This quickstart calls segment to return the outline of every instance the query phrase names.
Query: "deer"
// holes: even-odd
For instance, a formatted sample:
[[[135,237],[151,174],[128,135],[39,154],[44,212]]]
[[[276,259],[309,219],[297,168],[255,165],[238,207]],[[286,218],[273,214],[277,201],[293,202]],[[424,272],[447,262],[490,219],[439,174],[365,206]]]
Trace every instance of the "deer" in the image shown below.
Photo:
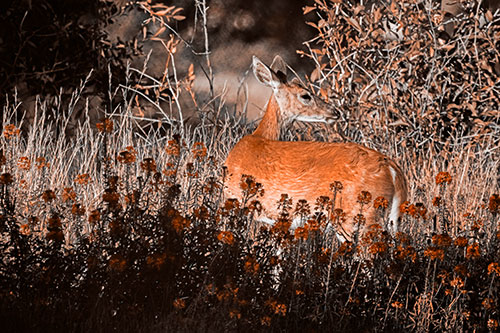
[[[336,181],[341,182],[343,188],[340,196],[336,196],[335,208],[341,208],[345,214],[341,227],[346,236],[352,235],[355,230],[354,218],[359,212],[358,194],[362,191],[369,191],[373,198],[383,196],[390,204],[388,231],[395,235],[400,214],[400,205],[407,199],[407,186],[405,177],[398,165],[390,158],[377,151],[355,143],[338,143],[311,141],[279,141],[280,131],[294,121],[332,123],[337,119],[332,105],[325,102],[310,91],[296,77],[288,83],[287,76],[287,65],[278,54],[269,67],[254,55],[252,62],[253,73],[260,83],[273,89],[267,105],[266,111],[257,127],[252,133],[241,138],[229,153],[225,162],[227,179],[224,191],[226,198],[236,198],[241,200],[242,192],[240,186],[241,177],[248,174],[263,186],[263,195],[258,199],[263,209],[257,220],[273,224],[279,215],[278,204],[282,194],[286,194],[295,201],[304,200],[311,203],[321,196],[333,197],[330,185]],[[377,210],[371,205],[362,212],[366,222],[362,230],[375,223]]]

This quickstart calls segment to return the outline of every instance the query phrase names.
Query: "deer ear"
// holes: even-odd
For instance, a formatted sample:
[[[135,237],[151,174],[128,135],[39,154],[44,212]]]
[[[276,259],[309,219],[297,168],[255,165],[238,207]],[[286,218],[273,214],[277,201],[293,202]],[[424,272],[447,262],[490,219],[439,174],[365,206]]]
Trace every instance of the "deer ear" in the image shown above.
[[[253,71],[255,76],[259,82],[274,89],[278,88],[281,84],[279,77],[267,66],[262,62],[257,57],[253,56]]]
[[[287,82],[287,65],[285,61],[283,60],[281,56],[277,55],[276,55],[270,67],[280,78],[283,82]]]

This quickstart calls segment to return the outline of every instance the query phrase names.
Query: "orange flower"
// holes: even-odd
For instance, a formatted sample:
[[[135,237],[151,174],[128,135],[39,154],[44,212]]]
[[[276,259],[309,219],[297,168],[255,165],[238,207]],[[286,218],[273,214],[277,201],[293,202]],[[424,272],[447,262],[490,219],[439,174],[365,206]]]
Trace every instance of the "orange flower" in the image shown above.
[[[231,319],[241,319],[241,314],[238,310],[234,309],[233,309],[229,311],[229,315]]]
[[[497,320],[492,318],[489,318],[487,324],[488,328],[493,329],[491,330],[496,330],[499,326],[499,324]]]
[[[45,190],[42,195],[42,199],[47,203],[48,203],[55,199],[56,197],[55,193],[51,190]]]
[[[162,171],[163,174],[168,177],[175,177],[177,173],[177,172],[176,168],[174,164],[169,162],[169,163],[166,164],[166,169]]]
[[[113,130],[113,122],[109,119],[104,119],[102,123],[97,123],[96,126],[99,132],[106,133],[111,133]]]
[[[265,316],[261,318],[261,325],[266,326],[270,326],[271,324],[271,317],[267,316]]]
[[[339,181],[335,181],[334,183],[330,184],[330,190],[333,192],[338,192],[340,193],[343,189],[343,184]]]
[[[145,158],[141,163],[141,168],[146,172],[156,172],[157,168],[156,163],[153,158]]]
[[[431,246],[424,250],[424,256],[428,257],[432,260],[439,259],[439,260],[443,260],[444,258],[444,250],[440,248],[433,246]]]
[[[252,200],[248,206],[249,213],[250,212],[256,212],[259,214],[261,213],[263,208],[261,202],[257,200]]]
[[[465,265],[461,264],[454,266],[454,272],[464,277],[470,276]]]
[[[105,190],[102,197],[103,201],[108,203],[111,204],[115,204],[119,201],[120,197],[119,193],[113,191],[107,190]]]
[[[454,279],[450,281],[450,285],[455,288],[460,289],[462,289],[463,288],[465,284],[461,277],[455,277]]]
[[[443,247],[445,248],[450,246],[452,242],[452,238],[447,234],[437,234],[439,235],[434,235],[432,238],[432,243],[439,247]]]
[[[401,203],[400,208],[400,212],[403,214],[408,214],[408,212],[410,205],[409,201],[404,201],[406,202]]]
[[[483,301],[482,304],[483,307],[488,310],[492,310],[496,308],[495,300],[491,298],[486,297]]]
[[[321,196],[317,198],[315,202],[315,206],[317,210],[330,210],[332,204],[329,196]],[[298,207],[300,202],[302,202],[301,206],[305,209],[301,211],[306,215],[310,215],[310,207],[306,200],[300,200],[297,204]]]
[[[359,195],[358,194],[357,202],[361,204],[368,204],[371,202],[372,198],[372,196],[370,192],[366,191],[361,191]]]
[[[452,179],[451,175],[447,172],[439,172],[437,176],[436,177],[436,184],[439,185],[443,185],[451,183]]]
[[[488,204],[489,209],[492,214],[496,214],[500,212],[500,195],[497,194],[493,194],[489,199],[489,206]]]
[[[0,184],[4,185],[8,185],[12,183],[13,181],[13,176],[9,173],[4,173],[0,175]]]
[[[366,219],[363,214],[356,214],[358,215],[354,216],[354,220],[355,224],[357,224],[359,226],[364,226],[366,222]]]
[[[177,214],[173,217],[172,221],[172,225],[174,229],[175,229],[177,233],[181,233],[184,229],[186,229],[191,225],[191,221],[189,219],[185,218],[177,212]]]
[[[75,203],[72,205],[72,209],[71,211],[73,215],[78,216],[83,216],[85,214],[85,210],[79,203]]]
[[[411,243],[411,239],[409,235],[405,233],[401,232],[397,232],[396,235],[396,240],[403,244],[409,244]]]
[[[413,246],[404,247],[400,245],[398,245],[396,249],[396,258],[400,259],[401,260],[406,260],[406,258],[409,258],[413,261],[411,262],[415,262],[417,255],[416,251]]]
[[[296,295],[304,295],[304,291],[300,289],[296,289],[295,292]]]
[[[287,311],[287,306],[284,304],[276,302],[278,301],[272,300],[268,300],[266,303],[269,308],[276,314],[278,315],[285,316]]]
[[[480,248],[478,243],[473,243],[467,247],[466,258],[469,259],[476,259],[480,257],[481,255],[481,253]]]
[[[174,308],[178,309],[176,310],[184,309],[186,306],[186,300],[185,302],[182,298],[178,298],[174,300]]]
[[[229,245],[233,245],[234,243],[234,236],[232,232],[230,231],[222,231],[217,235],[217,239],[221,242]]]
[[[238,209],[239,207],[239,202],[238,200],[234,198],[229,198],[231,199],[227,199],[224,204],[224,208],[226,211],[230,211],[234,209]]]
[[[427,209],[424,205],[423,203],[416,203],[415,206],[416,210],[416,214],[425,220],[427,217]]]
[[[195,158],[200,161],[204,159],[206,157],[207,153],[207,149],[203,143],[204,142],[195,142],[192,148],[192,152]]]
[[[109,265],[111,269],[115,271],[122,272],[126,269],[127,263],[127,262],[123,256],[119,254],[116,254],[112,255],[109,261]]]
[[[80,185],[86,185],[90,182],[90,178],[89,174],[85,173],[86,174],[80,174],[76,176],[74,180],[75,182],[76,183]]]
[[[442,198],[439,196],[435,196],[437,197],[434,197],[432,201],[432,205],[435,207],[437,207],[441,206],[442,202]]]
[[[454,242],[455,246],[460,247],[466,247],[468,245],[468,241],[466,237],[460,236],[456,238]]]
[[[165,149],[167,154],[176,157],[180,155],[180,148],[179,143],[175,140],[169,140]]]
[[[46,239],[49,241],[53,241],[57,243],[59,243],[63,241],[64,237],[63,232],[60,230],[52,230],[54,231],[49,231],[47,235],[46,234]]]
[[[369,248],[369,252],[374,255],[386,253],[388,249],[388,247],[387,243],[383,242],[374,242]]]
[[[131,146],[129,146],[125,148],[126,150],[119,152],[118,156],[117,157],[118,162],[122,163],[123,164],[130,164],[135,162],[136,160],[136,153],[135,149]]]
[[[295,212],[296,214],[305,215],[310,215],[311,212],[309,203],[305,200],[304,199],[300,199],[297,203],[295,208]],[[320,200],[320,198],[317,199]],[[327,196],[326,198],[328,198]]]
[[[160,270],[163,266],[165,263],[167,256],[164,252],[163,254],[155,254],[147,257],[147,264],[152,267],[156,269],[156,270]]]
[[[18,163],[17,164],[19,169],[25,170],[29,170],[31,167],[31,162],[28,157],[23,156],[18,159]]]
[[[386,209],[388,206],[388,200],[382,196],[378,196],[374,201],[373,207],[376,209]]]
[[[367,230],[363,236],[362,238],[364,242],[371,243],[382,236],[383,231],[381,225],[376,223],[369,226],[368,226]]]
[[[4,126],[4,129],[3,134],[6,139],[10,139],[15,136],[19,136],[20,132],[20,129],[16,128],[16,126],[12,124],[8,124]]]
[[[260,265],[254,257],[250,256],[248,256],[244,264],[244,270],[248,273],[249,273],[256,276],[259,271],[260,267]]]
[[[37,158],[36,159],[36,165],[37,169],[41,169],[45,167],[49,167],[49,163],[47,163],[45,158],[43,157],[39,157]]]
[[[345,223],[346,219],[346,213],[340,208],[336,208],[333,212],[333,219],[337,221],[340,225],[343,225]]]
[[[402,305],[404,304],[398,301],[396,301],[392,303],[391,306],[397,309],[399,309],[403,308],[404,305]]]
[[[498,276],[500,276],[500,266],[497,262],[493,262],[488,265],[488,274],[494,274]]]
[[[261,196],[264,194],[264,190],[262,184],[257,182],[256,181],[254,177],[249,175],[242,175],[241,177],[240,184],[240,188],[247,196],[252,197],[256,195]]]
[[[480,231],[481,227],[483,226],[483,222],[480,220],[477,220],[473,221],[473,222],[471,226],[471,231],[475,231],[476,232]]]
[[[24,224],[20,226],[20,230],[19,231],[21,234],[26,236],[30,234],[30,228],[29,224]]]
[[[68,188],[64,188],[62,194],[61,193],[62,201],[65,203],[69,201],[75,201],[76,199],[76,194],[72,187],[66,187]]]
[[[308,239],[309,229],[304,227],[299,227],[295,229],[294,236],[297,239],[306,240]]]
[[[100,221],[101,218],[99,210],[96,209],[92,211],[91,210],[88,220],[90,224],[95,224]]]
[[[60,230],[62,226],[61,220],[58,215],[53,214],[50,218],[47,219],[47,229],[50,231]]]
[[[288,235],[291,224],[291,221],[286,218],[278,218],[278,221],[272,226],[271,231],[274,234],[283,236],[284,235]]]
[[[321,226],[320,221],[319,221],[315,219],[310,219],[306,222],[305,227],[307,229],[308,233],[315,232],[319,231]]]

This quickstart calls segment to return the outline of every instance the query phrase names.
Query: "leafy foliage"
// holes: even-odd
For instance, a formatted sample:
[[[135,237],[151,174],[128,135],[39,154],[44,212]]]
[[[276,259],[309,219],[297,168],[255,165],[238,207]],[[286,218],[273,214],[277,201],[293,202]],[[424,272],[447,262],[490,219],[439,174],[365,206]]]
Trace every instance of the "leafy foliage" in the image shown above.
[[[481,11],[466,11],[457,23],[455,34],[440,45],[444,22],[435,19],[434,10],[409,2],[395,2],[387,7],[361,8],[342,2],[317,2],[313,9],[323,19],[313,24],[318,30],[317,43],[308,54],[319,66],[310,78],[320,82],[320,95],[336,99],[343,118],[344,136],[387,151],[398,158],[410,182],[411,202],[403,202],[400,232],[392,236],[384,230],[389,202],[363,191],[358,198],[360,206],[375,205],[380,222],[362,233],[356,232],[350,241],[339,242],[334,231],[345,217],[332,200],[344,187],[333,179],[332,196],[319,198],[314,204],[283,196],[278,204],[281,214],[273,226],[261,225],[254,219],[260,210],[259,196],[265,189],[250,175],[241,179],[242,201],[223,197],[224,178],[222,164],[227,150],[246,129],[227,120],[201,125],[189,132],[173,121],[166,135],[135,136],[128,116],[105,119],[94,128],[84,122],[73,141],[43,129],[43,118],[33,123],[33,130],[23,134],[14,120],[15,105],[5,107],[0,146],[0,322],[6,331],[194,331],[306,330],[333,331],[498,331],[500,274],[500,203],[498,179],[499,130],[495,118],[495,49],[485,47],[490,37],[494,39],[497,17]],[[383,23],[398,23],[397,38],[391,38]],[[295,217],[304,223],[292,233],[289,228]],[[460,108],[470,110],[463,123],[458,116]],[[491,66],[482,67],[475,51]],[[459,65],[458,59],[466,59],[474,65]],[[362,231],[362,213],[356,219]],[[162,86],[172,83],[167,75]],[[475,38],[468,37],[473,25]]]

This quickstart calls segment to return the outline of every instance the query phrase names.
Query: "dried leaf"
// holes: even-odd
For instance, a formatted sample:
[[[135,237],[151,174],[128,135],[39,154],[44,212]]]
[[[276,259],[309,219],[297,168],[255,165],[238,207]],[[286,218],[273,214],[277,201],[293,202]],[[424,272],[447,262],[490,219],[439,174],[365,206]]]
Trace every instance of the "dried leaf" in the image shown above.
[[[374,23],[378,23],[380,20],[382,16],[382,12],[381,14],[382,9],[380,8],[376,8],[373,12],[373,19]]]
[[[153,37],[157,37],[161,34],[166,30],[166,27],[164,26],[162,26],[154,35]]]
[[[307,6],[303,7],[303,14],[305,15],[312,11],[316,9],[315,7],[310,6]]]
[[[347,18],[347,20],[358,32],[362,32],[362,29],[360,25],[357,21],[358,20],[356,20],[352,18]]]
[[[306,22],[306,24],[313,27],[314,28],[319,30],[318,26],[314,23],[312,22]]]
[[[354,15],[356,16],[362,11],[366,8],[364,7],[366,6],[361,5],[357,6],[354,10]]]
[[[487,10],[487,12],[485,14],[486,19],[490,22],[493,21],[493,15],[491,11],[489,10]]]
[[[317,81],[320,77],[320,70],[317,66],[312,72],[310,78],[312,82]]]

